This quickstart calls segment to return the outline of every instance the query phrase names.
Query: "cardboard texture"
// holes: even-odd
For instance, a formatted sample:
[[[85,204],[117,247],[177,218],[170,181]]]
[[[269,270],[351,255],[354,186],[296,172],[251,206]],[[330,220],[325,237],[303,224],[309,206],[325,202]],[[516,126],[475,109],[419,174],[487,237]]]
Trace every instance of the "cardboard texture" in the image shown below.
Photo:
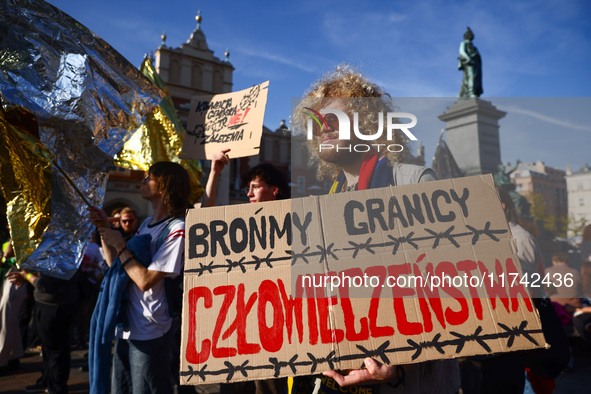
[[[229,156],[233,158],[258,155],[263,128],[263,124],[269,81],[263,83],[241,91],[224,94],[199,96],[194,96],[191,101],[191,109],[189,115],[186,135],[184,139],[182,151],[179,156],[184,159],[211,159],[213,155],[223,149],[231,149]]]
[[[319,373],[326,370],[360,368],[365,357],[370,356],[389,364],[407,364],[429,360],[504,352],[545,346],[539,317],[525,287],[517,281],[511,283],[521,272],[512,237],[490,175],[266,203],[190,210],[187,216],[181,371],[181,383],[192,384],[248,380]],[[436,282],[448,275],[448,282]]]

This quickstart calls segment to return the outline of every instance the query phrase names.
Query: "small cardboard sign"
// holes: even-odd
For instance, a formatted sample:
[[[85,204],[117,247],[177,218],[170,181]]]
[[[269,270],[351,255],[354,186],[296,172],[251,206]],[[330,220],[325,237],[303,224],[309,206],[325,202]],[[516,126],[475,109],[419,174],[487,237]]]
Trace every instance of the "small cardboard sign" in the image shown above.
[[[269,81],[263,83],[241,91],[224,94],[200,96],[194,96],[191,101],[191,109],[189,115],[186,135],[184,139],[182,151],[179,156],[184,159],[211,159],[213,155],[223,149],[231,149],[230,156],[233,158],[258,155],[259,151],[263,128],[263,124]]]
[[[192,384],[262,379],[360,368],[365,357],[369,356],[388,364],[402,364],[543,347],[545,343],[538,314],[521,279],[522,273],[512,237],[490,174],[418,184],[265,203],[190,210],[187,215],[181,369],[181,383]]]

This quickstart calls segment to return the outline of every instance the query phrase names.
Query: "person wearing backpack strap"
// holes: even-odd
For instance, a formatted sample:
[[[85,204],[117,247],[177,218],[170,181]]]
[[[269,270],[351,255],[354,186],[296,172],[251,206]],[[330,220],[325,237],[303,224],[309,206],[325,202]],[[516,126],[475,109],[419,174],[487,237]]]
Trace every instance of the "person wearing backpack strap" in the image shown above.
[[[123,311],[124,319],[123,327],[118,326],[116,331],[111,388],[113,394],[128,392],[159,393],[173,392],[175,376],[171,373],[174,369],[171,351],[175,346],[175,332],[173,314],[170,310],[164,278],[174,278],[181,274],[184,262],[184,217],[190,193],[189,177],[185,169],[179,164],[170,162],[157,162],[151,166],[142,182],[141,196],[151,203],[154,215],[146,219],[138,230],[137,235],[149,234],[151,238],[150,244],[151,262],[146,267],[136,260],[121,233],[109,227],[106,214],[97,208],[90,208],[91,219],[99,229],[106,262],[110,267],[116,259],[120,259],[121,265],[131,280],[127,288],[128,299]]]

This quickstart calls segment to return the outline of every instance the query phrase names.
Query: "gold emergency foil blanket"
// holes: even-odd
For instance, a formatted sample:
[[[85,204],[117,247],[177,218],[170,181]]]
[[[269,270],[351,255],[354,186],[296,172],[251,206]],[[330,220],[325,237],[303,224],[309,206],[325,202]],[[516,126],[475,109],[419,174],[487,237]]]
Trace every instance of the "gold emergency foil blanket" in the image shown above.
[[[180,163],[188,171],[191,182],[191,204],[196,203],[201,197],[204,190],[199,180],[202,175],[201,167],[198,160],[182,160],[178,157],[182,149],[184,137],[186,133],[179,120],[168,89],[154,68],[150,60],[145,58],[139,70],[167,95],[160,103],[147,117],[145,122],[133,136],[128,140],[119,154],[115,157],[115,165],[125,168],[147,171],[151,164],[160,161],[171,161]]]
[[[31,114],[19,108],[12,108],[9,115],[0,110],[0,183],[6,202],[10,227],[18,266],[31,255],[41,242],[41,236],[49,224],[51,216],[50,206],[51,186],[51,159],[48,150],[40,144],[37,139],[26,131],[26,124],[20,120],[24,117],[34,120]],[[6,119],[10,119],[13,125],[9,124]]]
[[[61,168],[91,204],[101,206],[104,199],[104,193],[113,158],[144,121],[148,113],[161,101],[163,94],[120,54],[85,27],[58,9],[41,0],[1,0],[0,5],[0,99],[4,108],[19,106],[31,112],[37,119],[39,141],[49,152],[52,161],[50,186],[43,184],[49,194],[50,220],[39,242],[37,229],[33,233],[38,246],[28,257],[25,252],[30,246],[15,245],[18,261],[22,262],[22,267],[67,279],[74,274],[80,263],[94,227],[88,219],[87,206],[56,166]],[[17,233],[31,232],[26,217],[35,215],[13,207],[7,213],[13,239]],[[27,200],[32,194],[30,190],[18,190],[13,186],[6,189],[3,181],[3,188],[6,199],[12,201],[19,192],[29,208],[39,205]],[[38,211],[37,216],[45,218],[44,213]],[[20,177],[28,175],[14,171]]]

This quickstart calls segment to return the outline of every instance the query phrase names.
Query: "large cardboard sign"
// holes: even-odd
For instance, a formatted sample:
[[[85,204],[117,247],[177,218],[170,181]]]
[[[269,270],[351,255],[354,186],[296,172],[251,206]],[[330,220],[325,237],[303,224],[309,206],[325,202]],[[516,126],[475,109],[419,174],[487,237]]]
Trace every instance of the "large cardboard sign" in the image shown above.
[[[258,155],[263,128],[263,122],[269,81],[263,83],[241,91],[216,95],[196,96],[192,98],[186,134],[184,139],[182,152],[179,156],[185,159],[211,159],[214,153],[218,152],[222,149],[232,149],[229,154],[232,158]]]
[[[491,177],[487,175],[277,202],[192,210],[187,214],[181,377],[182,384],[194,384],[246,380],[319,373],[325,370],[359,368],[367,355],[387,364],[406,364],[436,359],[504,352],[545,346],[539,318],[521,278],[522,274],[512,238]]]

